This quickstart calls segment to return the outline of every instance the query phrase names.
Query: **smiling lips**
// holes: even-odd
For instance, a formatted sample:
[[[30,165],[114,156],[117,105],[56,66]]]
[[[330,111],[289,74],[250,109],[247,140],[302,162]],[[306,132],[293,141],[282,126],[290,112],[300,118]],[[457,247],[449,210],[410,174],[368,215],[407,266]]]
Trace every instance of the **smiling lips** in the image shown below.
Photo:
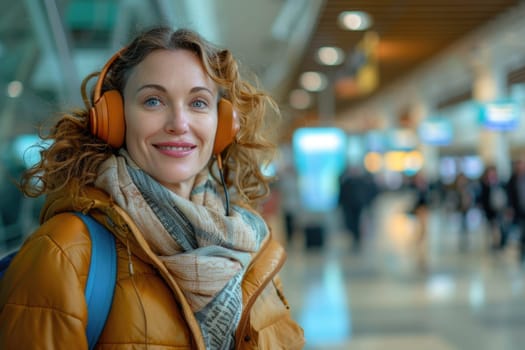
[[[182,157],[186,156],[192,152],[196,147],[194,144],[188,143],[164,143],[160,144],[154,144],[153,146],[157,149],[163,154],[174,157]]]

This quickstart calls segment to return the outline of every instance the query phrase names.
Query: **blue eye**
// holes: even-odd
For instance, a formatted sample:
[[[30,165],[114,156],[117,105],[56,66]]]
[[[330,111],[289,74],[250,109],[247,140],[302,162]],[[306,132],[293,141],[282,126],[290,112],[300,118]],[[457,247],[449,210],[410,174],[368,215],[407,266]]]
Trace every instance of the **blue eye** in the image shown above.
[[[156,97],[151,97],[145,100],[144,104],[147,107],[156,107],[160,105],[161,103],[160,99]]]
[[[207,107],[207,103],[205,101],[201,100],[196,100],[191,103],[192,107],[194,107],[200,109]]]

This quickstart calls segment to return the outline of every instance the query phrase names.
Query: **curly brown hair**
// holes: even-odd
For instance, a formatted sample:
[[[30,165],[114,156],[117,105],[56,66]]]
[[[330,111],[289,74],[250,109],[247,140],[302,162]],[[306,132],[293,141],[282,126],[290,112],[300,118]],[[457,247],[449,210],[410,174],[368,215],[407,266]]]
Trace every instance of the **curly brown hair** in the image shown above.
[[[279,110],[274,100],[254,83],[242,78],[238,63],[230,51],[217,48],[205,40],[195,32],[185,29],[173,30],[167,27],[160,26],[142,32],[127,46],[121,51],[119,56],[110,67],[103,83],[102,92],[115,89],[122,94],[131,70],[153,51],[183,49],[196,53],[210,77],[218,84],[221,96],[231,101],[239,119],[240,128],[236,136],[236,140],[222,152],[224,173],[226,184],[230,189],[234,188],[232,199],[234,203],[253,205],[269,193],[269,184],[273,179],[263,174],[263,167],[269,164],[275,155],[276,145],[269,137],[270,118],[279,118]],[[27,196],[35,197],[60,191],[69,191],[68,195],[75,196],[81,194],[83,188],[94,184],[100,164],[119,151],[90,133],[89,110],[93,104],[93,91],[90,99],[86,98],[86,82],[98,73],[87,76],[80,88],[87,108],[64,113],[47,134],[41,133],[42,139],[51,141],[51,145],[40,150],[41,160],[23,174],[20,184],[22,190]],[[210,171],[214,179],[219,182],[216,160],[212,158],[209,164]]]

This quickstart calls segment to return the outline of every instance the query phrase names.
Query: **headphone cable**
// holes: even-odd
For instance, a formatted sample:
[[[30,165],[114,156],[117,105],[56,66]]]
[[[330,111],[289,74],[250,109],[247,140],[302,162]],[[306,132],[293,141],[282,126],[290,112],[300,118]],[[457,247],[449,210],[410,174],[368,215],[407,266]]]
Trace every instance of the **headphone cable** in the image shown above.
[[[225,197],[226,216],[230,216],[230,203],[229,194],[224,177],[223,172],[222,162],[222,158],[220,154],[217,154],[216,156],[221,183],[224,191]]]

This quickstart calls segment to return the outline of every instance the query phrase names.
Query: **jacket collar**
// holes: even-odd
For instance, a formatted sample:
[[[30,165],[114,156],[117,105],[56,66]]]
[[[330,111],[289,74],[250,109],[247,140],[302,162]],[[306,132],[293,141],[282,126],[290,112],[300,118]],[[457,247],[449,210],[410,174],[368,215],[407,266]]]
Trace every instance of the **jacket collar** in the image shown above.
[[[130,252],[141,260],[149,263],[155,266],[166,282],[171,287],[177,298],[181,303],[181,307],[189,326],[193,333],[197,349],[204,349],[204,344],[202,340],[202,335],[198,324],[189,305],[185,299],[183,292],[168,272],[166,267],[153,252],[135,224],[125,211],[116,204],[106,192],[97,188],[91,187],[87,187],[82,189],[80,196],[72,196],[65,191],[60,193],[48,195],[41,212],[40,221],[43,222],[60,213],[71,211],[78,211],[89,214],[111,231],[117,240],[121,241],[124,246],[128,248]]]

